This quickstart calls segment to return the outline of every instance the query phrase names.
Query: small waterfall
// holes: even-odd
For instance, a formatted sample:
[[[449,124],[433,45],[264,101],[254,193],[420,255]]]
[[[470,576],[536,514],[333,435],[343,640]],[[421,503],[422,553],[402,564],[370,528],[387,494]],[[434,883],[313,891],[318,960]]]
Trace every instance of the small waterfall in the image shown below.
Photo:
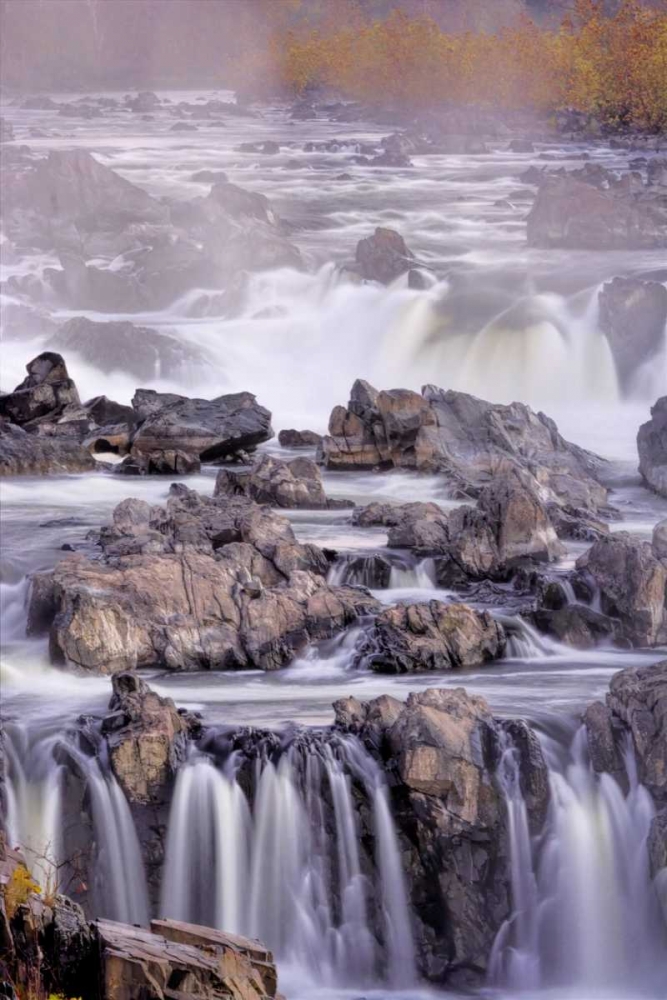
[[[555,641],[540,633],[521,617],[513,617],[497,614],[496,618],[505,629],[507,636],[507,644],[504,658],[523,660],[533,660],[555,655],[560,651],[561,647]]]
[[[435,589],[437,586],[434,560],[430,558],[420,560],[415,566],[392,565],[389,580],[389,589]]]
[[[595,775],[587,758],[585,730],[579,730],[566,756],[545,736],[543,741],[550,772],[551,803],[544,831],[531,839],[526,808],[519,785],[518,761],[514,749],[504,749],[498,774],[507,802],[512,871],[513,914],[498,933],[490,963],[490,980],[523,992],[541,988],[575,988],[591,994],[611,990],[614,998],[643,986],[650,990],[667,981],[667,928],[663,921],[655,886],[650,880],[647,841],[655,809],[648,793],[638,782],[632,750],[625,752],[629,786],[627,795],[609,774]]]
[[[433,589],[437,587],[434,559],[428,558],[412,563],[401,556],[389,552],[381,555],[376,553],[340,557],[328,572],[328,583],[333,586],[349,585],[366,587],[370,589]]]
[[[327,740],[294,741],[275,758],[254,761],[253,795],[246,797],[233,755],[220,768],[203,755],[195,755],[180,772],[171,808],[161,908],[166,915],[187,920],[213,919],[217,926],[263,939],[282,960],[305,969],[316,983],[370,985],[380,978],[395,986],[415,981],[415,970],[411,928],[399,848],[382,772],[356,740],[337,737]],[[365,855],[359,813],[363,799],[371,811],[375,857]],[[206,898],[212,898],[212,914],[206,912]]]
[[[98,759],[83,752],[69,736],[51,732],[35,732],[19,726],[8,726],[5,732],[6,773],[4,786],[7,805],[6,823],[9,841],[14,846],[20,847],[36,880],[45,891],[77,889],[83,881],[89,882],[90,913],[130,923],[148,924],[148,898],[139,842],[127,800],[115,777],[103,767]],[[73,776],[82,784],[84,809],[89,812],[90,828],[77,816],[77,830],[71,828],[72,813],[68,809],[68,780]]]

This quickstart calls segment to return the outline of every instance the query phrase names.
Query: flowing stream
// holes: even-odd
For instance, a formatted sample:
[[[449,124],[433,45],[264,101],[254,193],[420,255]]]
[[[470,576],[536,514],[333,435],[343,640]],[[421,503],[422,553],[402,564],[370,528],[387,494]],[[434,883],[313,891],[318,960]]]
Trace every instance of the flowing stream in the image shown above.
[[[7,104],[1,113],[35,152],[80,147],[154,195],[185,199],[208,192],[190,178],[197,169],[223,169],[233,182],[268,196],[306,258],[306,271],[284,269],[250,276],[231,318],[207,289],[192,291],[158,313],[88,315],[94,319],[130,319],[201,349],[207,361],[162,378],[159,357],[150,387],[208,396],[247,388],[272,410],[274,427],[325,430],[332,406],[346,402],[354,378],[365,378],[382,388],[433,383],[504,403],[517,398],[549,413],[566,437],[609,458],[609,481],[624,521],[611,525],[649,538],[655,522],[667,516],[667,502],[643,490],[636,472],[636,431],[667,384],[667,349],[638,371],[628,394],[621,398],[608,343],[598,328],[597,292],[614,275],[657,274],[665,262],[660,252],[577,253],[526,249],[524,214],[507,202],[520,174],[539,154],[509,154],[501,141],[484,156],[414,156],[412,169],[350,167],[351,146],[306,154],[304,143],[337,137],[366,142],[392,131],[374,125],[290,120],[282,108],[255,119],[229,118],[226,129],[174,135],[162,123],[114,113],[91,120],[68,119]],[[498,770],[510,819],[514,912],[495,942],[486,996],[538,1000],[628,1000],[665,997],[667,947],[658,891],[648,878],[646,838],[653,805],[633,776],[627,789],[592,773],[573,721],[589,701],[603,696],[616,670],[665,658],[665,650],[573,650],[536,633],[517,618],[509,588],[506,606],[491,609],[510,625],[506,659],[490,666],[440,675],[384,677],[352,667],[356,630],[306,650],[283,672],[216,674],[150,672],[150,685],[186,708],[200,710],[210,725],[263,727],[284,732],[290,721],[326,732],[335,699],[351,693],[364,700],[386,692],[400,698],[429,686],[462,686],[487,698],[496,715],[529,719],[539,726],[550,769],[552,805],[543,831],[531,835],[511,751]],[[283,990],[290,1000],[431,997],[439,994],[417,983],[410,910],[388,792],[382,772],[357,740],[321,739],[291,741],[276,758],[256,758],[249,782],[238,756],[192,752],[179,774],[168,823],[167,856],[159,905],[163,913],[261,937],[277,954]],[[128,802],[105,763],[80,745],[72,730],[78,716],[103,712],[111,695],[108,678],[74,676],[51,667],[45,641],[25,638],[28,574],[53,565],[65,544],[86,550],[86,533],[108,520],[114,505],[129,495],[164,503],[170,482],[157,478],[127,479],[107,475],[5,480],[2,484],[1,672],[7,765],[6,818],[11,840],[23,845],[38,880],[62,882],[72,795],[89,818],[97,876],[85,890],[94,912],[130,922],[147,921],[150,890]],[[383,602],[457,598],[437,587],[432,564],[387,551],[384,531],[351,526],[348,511],[287,512],[298,537],[339,551],[329,580],[369,586]],[[336,270],[377,224],[397,227],[431,276],[420,291],[400,279],[389,288],[351,283]],[[452,507],[437,476],[329,472],[323,477],[329,495],[365,502],[430,500]],[[84,399],[100,393],[127,403],[140,380],[73,354],[65,359]],[[2,390],[13,389],[48,338],[28,327],[4,345]],[[45,255],[19,255],[2,264],[2,280],[56,263]],[[240,141],[281,141],[274,157],[238,152]],[[551,145],[547,154],[574,167],[585,147]],[[372,818],[372,859],[358,834],[360,802]],[[599,145],[590,157],[608,168],[622,161],[620,151]],[[205,470],[187,484],[211,494],[215,470]],[[560,567],[570,568],[584,546],[572,544]],[[190,93],[169,92],[172,101],[197,99]],[[548,736],[554,718],[562,724],[560,737]],[[263,447],[289,457],[274,441]]]

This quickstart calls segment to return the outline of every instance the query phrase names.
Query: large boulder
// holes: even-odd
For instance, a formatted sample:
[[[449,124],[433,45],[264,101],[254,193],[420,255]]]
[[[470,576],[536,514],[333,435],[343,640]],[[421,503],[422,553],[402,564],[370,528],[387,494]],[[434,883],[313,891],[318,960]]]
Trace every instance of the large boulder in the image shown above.
[[[64,474],[92,471],[97,465],[89,450],[73,440],[66,438],[56,438],[28,433],[23,429],[0,418],[0,476]]]
[[[527,557],[538,561],[551,562],[565,554],[565,548],[559,541],[546,509],[540,499],[531,477],[515,467],[505,474],[499,476],[483,489],[479,497],[478,508],[486,515],[494,533],[498,551],[500,565],[507,566]]]
[[[80,407],[80,400],[74,381],[70,379],[64,360],[61,355],[51,352],[44,352],[32,360],[26,367],[29,375],[10,393],[0,397],[0,414],[15,424],[27,429],[34,428],[39,421],[51,421],[60,417],[67,407]]]
[[[378,227],[372,236],[363,239],[358,242],[355,256],[356,266],[363,279],[379,282],[383,284],[389,284],[414,266],[414,256],[408,249],[402,236],[394,229]]]
[[[642,425],[639,430],[637,440],[639,456],[639,470],[647,485],[661,495],[667,497],[667,396],[660,397],[651,409],[651,419]]]
[[[109,712],[102,721],[102,731],[106,738],[111,768],[130,802],[143,804],[163,799],[165,786],[172,780],[177,768],[184,758],[187,747],[187,725],[170,698],[162,698],[149,688],[147,684],[135,674],[122,673],[112,676],[113,695],[109,704]]]
[[[527,218],[528,244],[535,247],[604,250],[661,248],[667,246],[667,210],[658,197],[651,197],[648,192],[636,197],[623,197],[620,191],[598,189],[586,181],[563,175],[548,175],[541,180],[536,200]]]
[[[113,521],[99,535],[104,557],[93,562],[78,553],[59,562],[53,570],[33,575],[28,613],[28,629],[31,634],[49,633],[51,655],[56,662],[68,662],[86,671],[112,674],[148,665],[184,670],[259,668],[271,671],[285,665],[309,642],[335,634],[363,615],[379,610],[379,604],[362,589],[328,586],[324,580],[330,563],[316,546],[298,544],[286,519],[244,497],[202,497],[184,487],[173,487],[166,509],[135,501],[118,506]]]
[[[545,502],[551,500],[572,509],[594,510],[605,506],[607,493],[599,481],[604,465],[601,459],[563,439],[552,420],[520,403],[508,405],[491,404],[467,394],[425,386],[420,394],[406,390],[379,391],[359,379],[353,386],[348,407],[337,406],[331,413],[329,428],[318,454],[324,465],[332,469],[367,468],[404,468],[443,473],[451,489],[459,495],[475,496],[500,474],[518,468],[533,477],[535,489]]]
[[[271,416],[269,411],[257,403],[255,396],[247,391],[218,397],[212,400],[173,398],[146,416],[133,438],[131,453],[135,456],[177,451],[197,456],[203,461],[212,461],[228,457],[242,451],[248,451],[272,437]]]
[[[639,367],[653,358],[663,349],[665,341],[665,326],[667,322],[667,289],[662,283],[634,278],[617,277],[604,285],[598,296],[600,326],[609,341],[621,385],[628,388],[634,375]]]
[[[479,665],[492,661],[502,656],[506,645],[505,629],[487,612],[479,612],[462,604],[447,604],[432,599],[429,603],[402,605],[387,609],[377,616],[364,635],[358,650],[358,659],[373,670],[383,673],[403,673],[423,671],[439,671]]]
[[[287,463],[263,453],[249,470],[241,471],[222,469],[218,474],[214,490],[214,496],[237,495],[247,496],[258,503],[285,508],[319,509],[352,506],[344,501],[332,501],[326,495],[319,468],[313,460],[299,457]]]
[[[189,367],[201,367],[205,361],[204,355],[197,348],[151,328],[138,326],[127,321],[96,322],[84,317],[75,317],[62,325],[50,341],[50,345],[61,350],[72,351],[88,363],[107,373],[117,370],[127,372],[143,380],[167,378],[180,374]]]
[[[283,447],[288,448],[316,448],[322,442],[322,435],[309,430],[284,429],[279,432],[278,437],[279,444]]]
[[[667,564],[658,558],[651,544],[625,532],[616,532],[600,538],[577,561],[577,569],[591,584],[598,599],[601,612],[614,621],[617,637],[637,646],[653,646],[667,641]]]

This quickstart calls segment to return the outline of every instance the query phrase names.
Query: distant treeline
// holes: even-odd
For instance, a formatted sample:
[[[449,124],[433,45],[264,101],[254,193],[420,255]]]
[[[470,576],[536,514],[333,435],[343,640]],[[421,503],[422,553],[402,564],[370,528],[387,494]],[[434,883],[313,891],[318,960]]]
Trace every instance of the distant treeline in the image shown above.
[[[549,110],[567,106],[593,113],[614,124],[626,123],[654,129],[667,128],[667,0],[295,0],[0,0],[0,68],[3,86],[23,90],[209,86],[241,88],[247,93],[297,95],[321,86],[362,101],[418,107],[460,102],[495,107]]]

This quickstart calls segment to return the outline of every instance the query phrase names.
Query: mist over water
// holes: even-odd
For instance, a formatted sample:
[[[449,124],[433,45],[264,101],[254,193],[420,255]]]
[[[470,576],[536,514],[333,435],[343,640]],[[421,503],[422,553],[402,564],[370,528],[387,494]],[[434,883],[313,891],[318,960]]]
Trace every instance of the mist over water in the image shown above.
[[[378,139],[390,130],[372,124],[295,121],[280,107],[183,136],[153,122],[111,112],[102,119],[64,121],[8,103],[1,112],[35,154],[80,147],[156,197],[186,200],[209,191],[190,177],[197,169],[224,170],[232,182],[267,195],[305,257],[303,271],[285,268],[247,275],[230,306],[213,289],[194,289],[158,311],[127,313],[68,312],[46,301],[56,323],[81,314],[95,320],[127,319],[197,347],[205,357],[164,378],[158,356],[153,379],[140,380],[127,369],[108,370],[69,352],[66,364],[84,399],[101,393],[127,404],[138,385],[207,398],[247,389],[272,411],[274,430],[293,427],[325,432],[332,407],[347,401],[353,380],[364,377],[378,388],[437,386],[464,391],[494,402],[522,401],[554,418],[565,437],[610,459],[608,477],[624,520],[612,526],[649,538],[654,524],[667,515],[667,502],[641,488],[636,470],[636,430],[667,385],[667,331],[663,352],[640,369],[622,394],[609,344],[599,328],[598,291],[612,276],[657,274],[665,265],[662,252],[542,252],[526,248],[524,213],[507,201],[538,154],[508,154],[502,141],[483,155],[414,156],[412,169],[355,167],[344,181],[354,143]],[[423,999],[443,995],[414,984],[413,948],[399,852],[385,787],[367,759],[346,748],[306,764],[297,751],[264,768],[253,811],[230,770],[193,757],[180,773],[168,831],[169,880],[161,886],[165,913],[263,937],[279,954],[282,990],[290,1000]],[[624,992],[609,974],[614,948],[631,948],[633,916],[658,919],[646,871],[647,794],[635,782],[627,797],[596,781],[580,746],[568,741],[566,765],[554,750],[549,778],[555,803],[542,841],[531,840],[509,760],[504,780],[517,866],[514,904],[520,897],[522,926],[507,928],[496,945],[493,982],[478,996],[548,1000],[658,1000],[653,976],[634,976],[632,950],[617,955]],[[10,830],[43,861],[47,845],[56,852],[63,829],[54,736],[82,713],[102,712],[111,694],[108,678],[76,676],[51,666],[45,641],[25,637],[28,574],[55,564],[65,543],[85,547],[86,532],[107,522],[115,505],[129,495],[164,504],[171,480],[104,475],[5,480],[2,487],[3,551],[1,564],[3,713],[11,722]],[[332,723],[332,701],[351,693],[362,701],[387,693],[401,699],[422,688],[466,686],[501,717],[572,720],[592,699],[603,698],[612,675],[622,667],[658,662],[667,651],[600,648],[582,653],[537,634],[517,617],[508,591],[507,605],[492,612],[514,623],[507,655],[492,666],[440,675],[383,677],[355,666],[356,629],[306,650],[280,673],[149,673],[151,687],[216,724],[282,728],[290,721],[321,728]],[[88,773],[98,828],[108,832],[100,853],[116,897],[99,904],[117,919],[145,921],[147,902],[136,833],[122,791],[102,768]],[[362,560],[386,546],[386,531],[351,526],[348,511],[286,511],[298,538],[338,551],[330,582],[370,585]],[[426,288],[416,290],[402,277],[389,287],[357,283],[339,267],[353,259],[356,243],[379,225],[397,228],[423,268]],[[382,977],[365,907],[349,774],[365,783],[380,852],[382,932],[399,964]],[[437,475],[324,473],[327,493],[357,502],[430,500],[452,507]],[[394,559],[388,587],[372,591],[383,602],[458,598],[438,585],[430,562]],[[616,921],[579,953],[575,922],[563,954],[538,939],[557,935],[581,905],[577,878],[587,877],[588,927],[602,917]],[[27,327],[3,345],[2,390],[20,383],[26,362],[46,347],[49,338]],[[334,800],[340,883],[328,883],[333,845],[318,827],[317,809],[324,795]],[[0,281],[58,264],[48,255],[18,254],[1,264]],[[205,902],[201,855],[216,857],[221,879]],[[281,153],[269,156],[237,152],[240,142],[280,141]],[[549,152],[569,169],[585,147],[552,145]],[[164,91],[171,101],[232,97],[226,92]],[[306,141],[352,140],[338,151],[303,152]],[[186,485],[211,495],[216,469],[206,469]],[[655,932],[646,961],[660,973],[663,939]],[[593,158],[608,168],[620,163],[620,152],[600,145]],[[571,566],[584,547],[570,542],[560,570]],[[123,268],[122,258],[100,258],[97,267]],[[333,900],[342,892],[346,909],[336,914]],[[262,448],[285,455],[274,440]],[[16,301],[3,292],[2,309]]]

